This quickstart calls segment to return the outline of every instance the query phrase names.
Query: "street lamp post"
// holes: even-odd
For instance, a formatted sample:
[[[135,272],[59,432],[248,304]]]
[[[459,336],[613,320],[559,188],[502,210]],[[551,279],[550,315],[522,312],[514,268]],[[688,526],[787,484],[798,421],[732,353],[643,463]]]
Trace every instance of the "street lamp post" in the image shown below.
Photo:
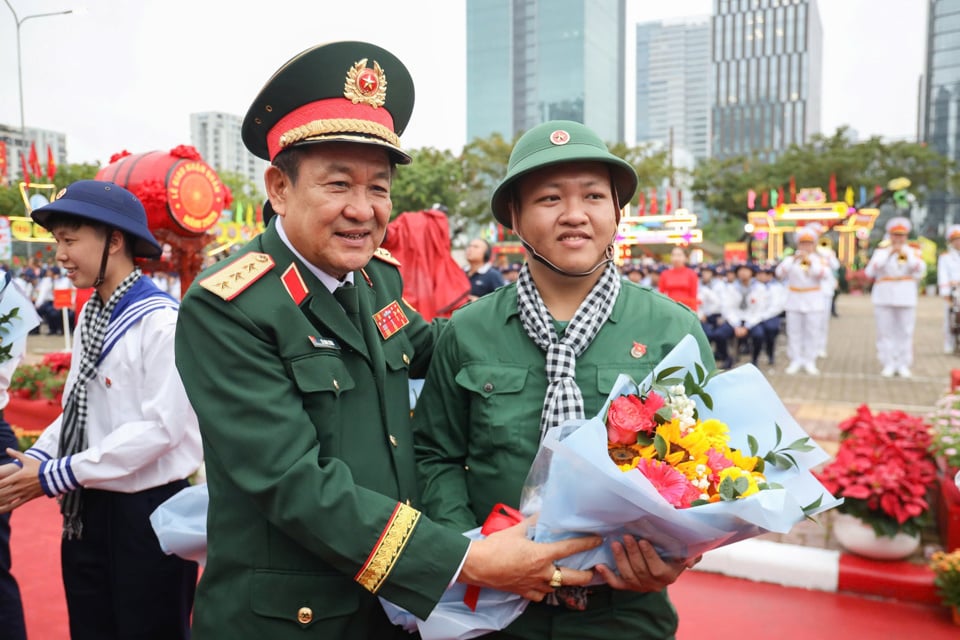
[[[22,24],[29,19],[69,14],[74,11],[70,9],[62,11],[33,14],[19,18],[9,0],[3,0],[13,15],[16,27],[17,63],[19,96],[20,122],[21,137],[25,142],[25,129],[24,106],[22,82],[21,51],[21,46],[20,29]]]

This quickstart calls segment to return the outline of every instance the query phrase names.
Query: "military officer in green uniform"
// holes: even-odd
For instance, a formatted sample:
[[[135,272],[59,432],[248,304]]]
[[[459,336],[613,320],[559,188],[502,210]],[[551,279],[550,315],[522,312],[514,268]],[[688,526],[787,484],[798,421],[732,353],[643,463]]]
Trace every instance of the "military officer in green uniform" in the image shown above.
[[[267,229],[232,258],[200,274],[183,299],[176,334],[176,363],[200,423],[209,489],[208,561],[196,594],[194,639],[387,638],[400,631],[388,622],[378,595],[425,619],[452,580],[504,589],[538,601],[551,592],[556,560],[600,541],[584,537],[565,547],[532,543],[518,526],[497,537],[471,543],[458,531],[434,523],[419,512],[409,406],[408,375],[423,375],[439,327],[429,325],[401,299],[402,284],[395,260],[378,249],[389,218],[391,181],[396,164],[410,162],[398,142],[414,104],[412,80],[401,62],[385,50],[363,42],[342,42],[313,47],[287,62],[267,83],[245,116],[241,134],[249,150],[272,163],[265,173],[265,187],[275,214]],[[575,572],[572,578],[585,585],[592,573]]]
[[[510,156],[507,175],[492,194],[492,210],[498,222],[517,233],[529,255],[517,281],[455,312],[437,344],[414,419],[418,469],[425,513],[437,522],[468,531],[483,522],[496,503],[518,504],[524,481],[545,430],[567,419],[596,415],[620,372],[641,380],[687,333],[696,337],[704,364],[715,368],[711,349],[696,315],[685,306],[621,278],[611,260],[621,205],[631,200],[639,182],[632,166],[609,152],[603,142],[582,123],[555,120],[533,128],[520,138]],[[627,537],[613,544],[617,567],[596,567],[606,584],[597,588],[558,590],[556,602],[533,603],[506,629],[490,637],[588,639],[673,638],[678,620],[664,588],[694,561],[674,563],[663,562],[648,542]]]

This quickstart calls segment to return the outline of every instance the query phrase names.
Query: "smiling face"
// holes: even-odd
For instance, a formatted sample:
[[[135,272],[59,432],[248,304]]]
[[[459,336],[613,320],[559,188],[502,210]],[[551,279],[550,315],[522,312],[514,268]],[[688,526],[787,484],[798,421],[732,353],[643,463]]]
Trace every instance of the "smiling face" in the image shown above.
[[[390,195],[392,168],[387,152],[381,148],[368,145],[344,143],[325,143],[299,147],[301,155],[295,180],[273,165],[267,169],[265,180],[269,198],[276,213],[282,218],[283,230],[294,247],[305,259],[323,271],[338,279],[366,265],[383,239],[392,206]]]
[[[52,225],[51,231],[57,243],[55,258],[70,281],[78,288],[92,287],[99,273],[106,235],[105,229],[85,224],[63,224]]]
[[[608,246],[613,242],[618,217],[611,190],[610,175],[605,165],[595,162],[579,162],[547,167],[530,173],[518,180],[516,187],[516,203],[514,210],[514,228],[538,253],[561,269],[570,272],[582,272],[592,269],[603,257]],[[531,269],[541,267],[537,263],[531,262]]]

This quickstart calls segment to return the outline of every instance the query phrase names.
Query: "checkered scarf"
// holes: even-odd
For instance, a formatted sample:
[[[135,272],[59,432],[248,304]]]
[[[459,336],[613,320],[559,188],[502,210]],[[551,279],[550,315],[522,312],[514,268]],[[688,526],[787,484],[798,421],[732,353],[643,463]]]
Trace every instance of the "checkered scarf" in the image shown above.
[[[116,306],[142,275],[140,268],[136,267],[118,286],[105,305],[96,291],[85,305],[80,322],[80,335],[82,350],[77,377],[65,402],[59,444],[59,456],[66,457],[75,454],[87,448],[87,433],[86,426],[88,413],[87,398],[87,383],[94,378],[110,319]],[[82,521],[80,515],[82,503],[82,487],[78,488],[63,495],[60,499],[61,512],[64,518],[63,537],[67,539],[80,539],[82,535]]]
[[[546,353],[545,364],[548,383],[540,422],[541,440],[548,428],[558,425],[568,419],[584,418],[583,398],[575,379],[576,358],[586,350],[610,315],[620,290],[621,280],[616,268],[610,263],[598,281],[580,305],[566,329],[562,338],[558,337],[551,317],[530,275],[528,264],[522,268],[517,283],[518,305],[521,321],[528,336]]]

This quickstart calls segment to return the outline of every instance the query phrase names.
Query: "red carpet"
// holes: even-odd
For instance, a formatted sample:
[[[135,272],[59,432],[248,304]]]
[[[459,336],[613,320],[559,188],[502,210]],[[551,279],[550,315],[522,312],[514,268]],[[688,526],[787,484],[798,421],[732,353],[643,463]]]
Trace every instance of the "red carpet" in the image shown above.
[[[698,640],[708,637],[714,640],[741,640],[746,637],[774,638],[781,640],[909,640],[915,638],[926,640],[957,640],[960,636],[960,628],[952,623],[949,611],[944,607],[892,600],[874,599],[851,594],[826,592],[784,587],[691,570],[685,574],[670,589],[670,595],[679,613],[680,625],[677,640]]]
[[[784,587],[701,572],[692,571],[687,573],[669,590],[680,616],[679,640],[699,640],[706,637],[716,640],[738,640],[755,635],[782,640],[849,640],[863,638],[874,640],[903,640],[911,638],[943,640],[960,638],[960,628],[951,624],[949,612],[943,607]],[[13,570],[20,584],[30,640],[60,640],[68,638],[67,616],[59,564],[60,518],[57,502],[40,497],[14,512],[12,523]]]
[[[65,598],[62,584],[60,562],[61,518],[57,501],[46,498],[38,498],[17,509],[11,519],[12,570],[19,583],[23,601],[29,640],[64,640],[69,638]]]

